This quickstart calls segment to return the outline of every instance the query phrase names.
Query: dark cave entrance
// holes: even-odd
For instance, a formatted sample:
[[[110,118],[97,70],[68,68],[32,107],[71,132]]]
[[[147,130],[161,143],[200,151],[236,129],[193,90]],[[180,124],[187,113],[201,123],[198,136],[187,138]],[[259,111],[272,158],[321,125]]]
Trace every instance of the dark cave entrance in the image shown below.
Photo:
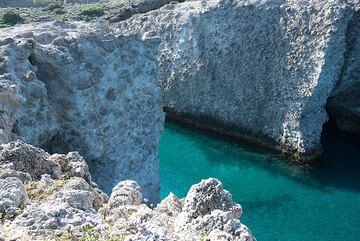
[[[321,141],[323,151],[321,156],[314,162],[316,166],[315,176],[317,172],[322,177],[319,173],[322,172],[330,173],[331,181],[346,188],[354,188],[354,184],[360,184],[360,139],[358,136],[343,132],[337,127],[333,119],[329,114],[329,120],[323,126]]]

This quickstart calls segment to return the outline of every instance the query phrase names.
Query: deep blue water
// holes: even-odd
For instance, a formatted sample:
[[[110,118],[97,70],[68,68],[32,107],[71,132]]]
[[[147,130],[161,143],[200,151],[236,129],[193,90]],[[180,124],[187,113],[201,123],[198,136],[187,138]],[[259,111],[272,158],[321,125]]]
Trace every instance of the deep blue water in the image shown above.
[[[210,177],[215,177],[221,180],[226,188],[232,193],[234,200],[242,205],[244,213],[240,220],[251,229],[258,241],[275,240],[297,241],[308,240],[337,240],[341,241],[354,240],[360,240],[360,150],[359,145],[342,138],[337,132],[331,131],[323,136],[324,150],[324,157],[321,165],[315,168],[310,169],[287,163],[270,154],[254,147],[229,140],[214,134],[191,128],[189,126],[172,122],[167,122],[159,147],[161,187],[162,199],[171,191],[180,197],[184,197],[191,185],[197,183],[202,179]]]

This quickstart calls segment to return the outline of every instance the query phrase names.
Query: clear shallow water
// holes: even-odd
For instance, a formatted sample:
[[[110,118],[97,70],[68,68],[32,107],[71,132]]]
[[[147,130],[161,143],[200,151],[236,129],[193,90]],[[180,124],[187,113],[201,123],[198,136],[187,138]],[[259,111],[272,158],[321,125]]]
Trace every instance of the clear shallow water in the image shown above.
[[[243,206],[244,212],[241,221],[249,227],[259,241],[274,240],[298,241],[307,240],[339,240],[343,241],[352,240],[360,240],[360,150],[359,146],[347,141],[333,132],[323,137],[325,151],[323,164],[312,170],[305,170],[304,168],[286,163],[249,145],[236,143],[213,134],[191,128],[185,125],[167,122],[159,147],[161,187],[161,194],[163,199],[171,191],[180,197],[184,197],[191,185],[196,183],[205,178],[212,177],[219,178],[223,183],[225,188],[231,192],[235,201]]]

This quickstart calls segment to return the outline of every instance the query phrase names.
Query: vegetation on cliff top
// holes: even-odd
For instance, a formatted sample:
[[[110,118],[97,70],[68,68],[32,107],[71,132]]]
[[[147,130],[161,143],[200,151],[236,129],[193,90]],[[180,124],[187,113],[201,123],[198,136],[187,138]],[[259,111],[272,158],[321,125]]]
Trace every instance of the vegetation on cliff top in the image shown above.
[[[14,10],[8,10],[0,12],[0,28],[9,26],[14,25],[22,21],[23,20],[18,12]]]
[[[57,20],[70,21],[90,21],[94,19],[103,15],[111,10],[113,11],[118,9],[131,7],[133,0],[114,0],[106,3],[77,4],[64,4],[56,2],[47,1],[44,7],[26,8],[0,8],[0,28],[9,27],[19,23],[29,23],[51,21]]]

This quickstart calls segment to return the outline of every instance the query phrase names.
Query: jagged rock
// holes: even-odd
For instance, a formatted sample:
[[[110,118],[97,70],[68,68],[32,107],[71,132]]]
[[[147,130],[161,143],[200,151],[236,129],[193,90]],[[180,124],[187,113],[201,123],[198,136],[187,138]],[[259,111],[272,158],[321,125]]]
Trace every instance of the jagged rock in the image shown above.
[[[27,202],[28,197],[24,186],[20,179],[13,177],[8,177],[4,179],[0,179],[0,213],[2,217],[2,218],[6,218],[6,216],[11,215],[13,215],[18,207],[26,202]]]
[[[51,153],[65,153],[76,150],[86,157],[95,180],[109,193],[112,187],[121,180],[132,179],[140,183],[144,190],[143,195],[154,203],[159,202],[159,185],[157,148],[164,121],[159,88],[156,84],[156,50],[159,43],[156,39],[142,40],[138,34],[123,34],[116,29],[109,28],[105,20],[92,24],[57,22],[42,24],[35,27],[24,25],[0,33],[0,143],[6,143],[12,140],[20,139],[43,148]],[[76,176],[88,175],[80,166],[74,166],[70,172],[84,171]],[[74,165],[81,165],[81,162],[75,162]]]
[[[60,164],[62,173],[67,173],[72,176],[75,176],[83,178],[89,183],[91,184],[92,182],[91,177],[88,166],[82,156],[77,152],[70,152],[66,155],[60,154],[55,154],[50,156],[48,159],[49,160]]]
[[[87,210],[92,209],[93,200],[94,198],[91,192],[82,190],[65,190],[67,191],[60,192],[56,197],[62,200],[58,202],[63,202],[76,209]]]
[[[55,164],[59,166],[59,176],[56,180],[49,173],[45,173],[40,176],[34,175],[34,179],[26,181],[25,186],[18,178],[10,177],[0,180],[0,212],[3,213],[1,230],[4,240],[28,239],[39,240],[58,239],[67,240],[86,235],[98,240],[110,240],[116,237],[134,240],[142,240],[197,241],[201,236],[206,240],[222,240],[247,241],[255,240],[251,233],[238,219],[242,212],[240,205],[234,203],[229,192],[223,189],[221,182],[216,179],[207,179],[192,187],[184,199],[179,199],[172,193],[155,208],[144,205],[140,185],[133,181],[129,180],[118,183],[109,198],[91,181],[91,175],[75,175],[86,172],[74,172],[69,175],[63,175],[74,166],[70,163],[81,163],[81,170],[87,170],[86,162],[79,154],[73,152],[66,155],[56,154],[50,156],[42,150],[18,141],[18,149],[24,149],[12,152],[12,160],[16,160],[24,173],[34,172],[34,166],[26,164],[38,159],[38,155],[26,155],[30,158],[21,159],[28,150],[37,153],[42,153],[42,163],[45,171]],[[14,142],[8,145],[15,146]],[[11,168],[9,164],[5,167]]]
[[[15,177],[19,179],[24,183],[32,180],[31,175],[25,172],[17,171],[12,168],[14,168],[13,165],[10,165],[10,168],[5,167],[8,165],[3,165],[5,166],[0,166],[0,179],[4,179],[8,177]]]
[[[26,180],[26,186],[19,179],[12,177],[8,177],[4,179],[0,179],[0,212],[5,214],[5,218],[3,227],[6,232],[6,240],[18,239],[30,236],[41,240],[44,236],[54,235],[58,232],[64,232],[64,227],[70,223],[75,223],[79,226],[89,220],[101,220],[95,211],[107,203],[108,198],[91,180],[91,175],[87,172],[88,168],[83,158],[77,153],[70,153],[66,155],[60,155],[56,154],[51,156],[42,150],[23,142],[17,141],[1,146],[2,148],[0,155],[1,159],[1,166],[13,170],[15,174],[21,173],[17,169],[29,176],[32,174],[30,180]],[[67,176],[63,173],[74,167],[73,163],[81,163],[80,169],[85,171],[79,171],[71,172]],[[21,212],[16,212],[17,208],[23,203]],[[50,175],[54,173],[54,167],[56,167],[56,175]],[[79,177],[75,176],[78,174],[85,174]],[[7,216],[11,216],[10,220]]]
[[[170,216],[174,216],[180,213],[182,210],[183,205],[181,201],[172,193],[171,193],[157,205],[156,210],[160,212],[164,212],[166,214]]]
[[[210,214],[200,217],[180,226],[176,222],[175,231],[182,230],[182,240],[192,240],[195,232],[200,235],[202,234],[205,238],[205,240],[209,240],[213,241],[218,240],[243,240],[250,241],[255,240],[251,233],[245,226],[241,224],[239,220],[233,218],[231,212],[226,212],[219,210],[213,210]]]
[[[93,198],[92,207],[96,210],[97,210],[102,207],[104,203],[107,203],[108,199],[109,199],[107,195],[99,189],[95,187],[91,186],[82,178],[76,177],[71,177],[64,185],[64,189],[75,190],[80,190],[87,191],[92,193],[92,200]]]
[[[55,178],[59,178],[61,172],[59,164],[48,159],[50,155],[44,151],[37,148],[31,145],[25,143],[21,141],[15,141],[17,142],[12,142],[0,146],[0,166],[12,165],[15,171],[19,174],[19,172],[24,172],[29,173],[32,179],[40,178],[44,174],[49,174]]]
[[[142,195],[140,191],[140,187],[135,181],[127,180],[128,181],[123,181],[119,183],[114,187],[109,200],[109,204],[111,208],[116,208],[121,206],[130,205],[140,205],[142,202]]]
[[[239,218],[242,214],[242,209],[240,205],[234,203],[231,195],[228,191],[224,190],[221,182],[216,179],[212,178],[201,182],[200,184],[194,185],[191,187],[187,195],[184,200],[183,209],[185,212],[190,213],[193,218],[194,218],[208,214],[213,210],[219,209],[224,211],[227,210],[232,210],[235,218]]]

